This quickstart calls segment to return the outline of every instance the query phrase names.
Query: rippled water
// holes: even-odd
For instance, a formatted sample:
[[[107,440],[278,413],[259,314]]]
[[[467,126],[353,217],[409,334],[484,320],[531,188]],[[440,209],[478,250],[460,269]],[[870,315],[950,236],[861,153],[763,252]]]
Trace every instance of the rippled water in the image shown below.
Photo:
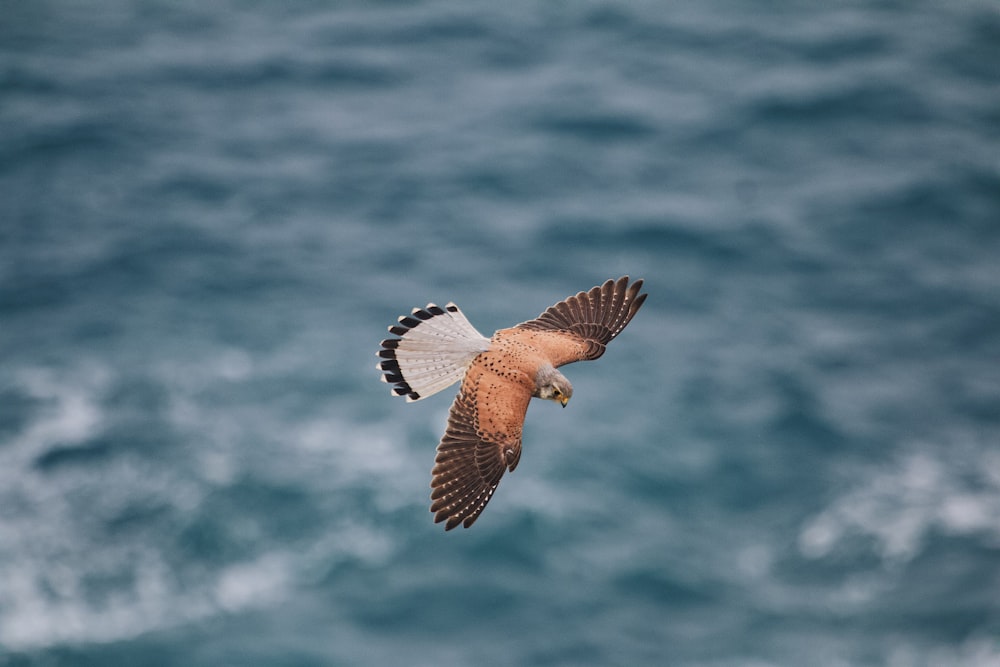
[[[1000,665],[1000,137],[1000,13],[993,2],[785,3],[406,3],[210,3],[119,0],[105,3],[10,2],[0,26],[0,665],[950,665]],[[373,366],[385,327],[417,305],[455,301],[483,333],[525,320],[569,294],[625,273],[645,279],[650,299],[600,361],[563,368],[576,389],[569,409],[534,404],[528,413],[523,456],[472,530],[444,533],[428,512],[430,471],[452,392],[410,406],[390,397]]]

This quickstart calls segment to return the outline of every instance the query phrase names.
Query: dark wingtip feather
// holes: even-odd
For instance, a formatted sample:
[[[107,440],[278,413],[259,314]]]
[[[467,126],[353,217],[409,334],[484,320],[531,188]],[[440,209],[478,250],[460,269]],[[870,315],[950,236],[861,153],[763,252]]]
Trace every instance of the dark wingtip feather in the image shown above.
[[[603,348],[625,328],[646,298],[646,294],[638,294],[644,282],[640,278],[629,284],[630,277],[626,275],[614,280],[608,280],[586,292],[581,292],[562,301],[549,308],[535,319],[520,324],[519,327],[537,330],[559,330],[573,332],[591,344],[586,358],[597,358],[603,352]]]
[[[637,312],[647,298],[648,293],[644,293],[637,296],[633,302],[631,309],[633,313]]]

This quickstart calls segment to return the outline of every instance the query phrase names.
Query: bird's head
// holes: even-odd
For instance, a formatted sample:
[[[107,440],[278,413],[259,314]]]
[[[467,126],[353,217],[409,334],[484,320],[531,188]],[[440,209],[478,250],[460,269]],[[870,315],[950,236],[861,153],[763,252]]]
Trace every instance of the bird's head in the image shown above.
[[[573,390],[571,383],[560,372],[549,364],[540,368],[536,375],[536,387],[533,395],[543,399],[556,401],[565,408],[569,400],[572,396]]]

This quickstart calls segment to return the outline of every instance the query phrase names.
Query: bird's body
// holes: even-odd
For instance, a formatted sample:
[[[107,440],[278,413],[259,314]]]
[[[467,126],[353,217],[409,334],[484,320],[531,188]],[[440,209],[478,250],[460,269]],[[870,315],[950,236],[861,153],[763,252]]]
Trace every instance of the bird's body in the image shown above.
[[[432,507],[436,522],[446,521],[446,529],[472,525],[493,494],[505,470],[513,471],[520,460],[522,427],[531,397],[558,401],[564,408],[572,395],[572,385],[556,368],[574,361],[599,358],[608,343],[627,325],[647,296],[639,293],[641,279],[629,285],[627,276],[577,294],[549,308],[536,319],[496,332],[490,340],[480,335],[453,303],[441,308],[432,304],[414,311],[389,330],[400,338],[384,340],[380,351],[382,380],[394,384],[393,393],[414,402],[461,380],[461,386],[449,413],[448,426],[438,448],[432,483]]]

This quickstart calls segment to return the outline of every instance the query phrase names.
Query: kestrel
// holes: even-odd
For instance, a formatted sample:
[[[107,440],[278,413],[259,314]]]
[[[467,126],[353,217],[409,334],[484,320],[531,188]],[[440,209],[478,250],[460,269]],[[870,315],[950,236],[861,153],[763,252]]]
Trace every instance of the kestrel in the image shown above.
[[[556,368],[576,361],[598,359],[604,352],[607,344],[623,330],[648,296],[639,293],[643,280],[629,284],[628,275],[569,297],[544,311],[536,318],[497,332],[489,340],[477,331],[453,302],[443,308],[430,304],[403,317],[388,330],[397,337],[381,341],[379,370],[383,372],[381,380],[392,384],[392,393],[414,402],[440,391],[461,380],[461,387],[450,409],[447,428],[437,448],[432,480],[431,509],[435,522],[446,521],[446,531],[462,524],[466,529],[474,523],[491,498],[505,470],[514,471],[520,459],[523,422],[531,397],[553,400],[565,407],[573,394],[572,385]]]

